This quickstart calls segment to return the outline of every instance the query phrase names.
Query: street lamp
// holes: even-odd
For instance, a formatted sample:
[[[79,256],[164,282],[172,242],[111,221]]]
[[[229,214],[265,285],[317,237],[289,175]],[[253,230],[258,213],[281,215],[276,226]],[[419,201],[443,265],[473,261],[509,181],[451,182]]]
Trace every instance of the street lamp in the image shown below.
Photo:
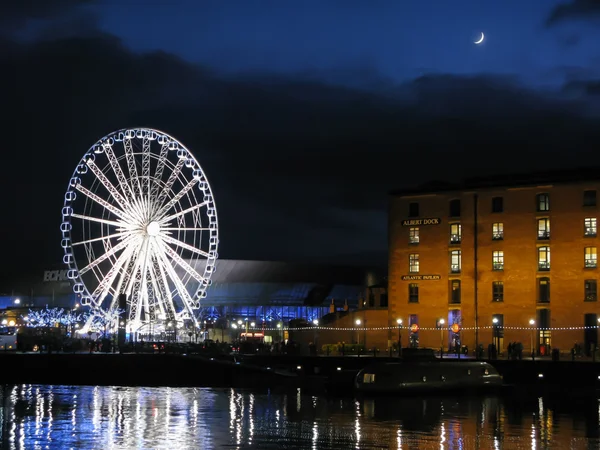
[[[19,305],[21,302],[22,301],[18,298],[17,297],[14,301],[14,304]]]
[[[497,317],[493,317],[492,321],[493,323],[493,333],[494,353],[494,357],[495,359],[499,351],[499,342],[498,323],[499,321]]]
[[[440,318],[438,322],[440,327],[441,339],[440,358],[444,357],[443,356],[444,340],[444,328],[445,320],[442,318]]]
[[[357,344],[360,345],[360,333],[357,329]],[[355,323],[358,328],[361,324],[362,323],[360,319],[356,319]]]
[[[532,328],[531,329],[531,351],[532,359],[535,360],[535,356],[534,339],[534,330],[535,322],[534,318],[529,320],[529,324]]]
[[[401,357],[402,353],[401,333],[401,331],[403,320],[400,318],[398,318],[396,322],[397,322],[398,328],[398,356]]]
[[[319,320],[314,318],[312,322],[314,326],[313,339],[314,350],[312,350],[316,356],[317,353],[317,343],[318,337],[317,332],[317,328],[319,324]]]

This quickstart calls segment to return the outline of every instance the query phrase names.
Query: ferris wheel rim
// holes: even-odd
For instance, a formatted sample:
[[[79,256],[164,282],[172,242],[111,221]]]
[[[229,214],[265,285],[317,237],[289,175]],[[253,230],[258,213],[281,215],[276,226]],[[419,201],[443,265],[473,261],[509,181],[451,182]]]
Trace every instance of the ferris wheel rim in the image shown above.
[[[63,205],[62,235],[63,260],[69,267],[67,277],[72,280],[74,292],[82,297],[82,304],[87,304],[105,314],[96,288],[92,291],[82,277],[87,271],[92,271],[100,264],[114,257],[115,272],[110,273],[112,277],[120,276],[121,282],[131,263],[135,258],[135,277],[140,272],[144,283],[151,283],[154,290],[160,283],[156,278],[170,279],[175,285],[175,290],[169,293],[167,288],[153,294],[171,298],[175,291],[184,301],[184,309],[175,313],[177,317],[194,319],[193,306],[199,307],[198,300],[204,297],[216,265],[218,242],[218,218],[211,186],[202,167],[187,147],[171,135],[153,128],[140,127],[136,128],[124,128],[111,132],[92,145],[79,161],[69,181]],[[114,227],[116,232],[110,235],[91,237],[86,241],[73,241],[71,234],[73,218],[79,219],[91,229],[91,222]],[[113,174],[118,180],[118,190],[95,164],[96,154],[112,152],[116,142],[122,142],[123,154],[118,158],[108,157]],[[172,237],[173,232],[208,232],[210,237],[207,252]],[[110,202],[94,194],[93,190],[81,185],[80,175],[84,166],[94,174],[92,186],[98,182],[111,193],[112,198]],[[89,201],[102,207],[102,217],[86,216],[75,212],[73,206],[76,198],[75,191],[85,196],[84,211]],[[206,261],[202,275],[186,263],[171,246],[175,246],[196,253]],[[182,226],[178,218],[203,207],[207,209],[208,221],[207,225],[197,224],[199,215],[194,217],[193,226]],[[198,288],[190,294],[173,267],[173,262],[198,281]],[[179,203],[186,195],[188,202],[193,203],[197,197],[187,195],[198,184],[205,199],[184,210]],[[179,181],[184,165],[193,176],[182,190],[176,193],[172,191],[174,184]],[[88,263],[84,268],[74,256],[74,247],[79,245],[85,246]],[[90,249],[93,241],[103,243],[106,252],[95,260]],[[177,150],[177,159],[174,167],[167,167],[168,159],[162,158],[164,153]],[[130,149],[133,139],[143,139],[143,150],[137,153]],[[160,157],[152,153],[152,143],[155,139],[161,143]],[[143,158],[141,176],[137,171],[135,156]],[[150,176],[152,157],[157,161],[153,175],[160,171],[159,177]],[[106,296],[116,279],[107,280],[108,286],[101,293]],[[124,168],[122,162],[130,163],[128,177],[123,176]],[[172,170],[167,181],[162,180],[165,169]],[[149,220],[143,230],[138,226],[145,218]],[[112,301],[113,306],[119,291],[115,288]],[[151,269],[147,263],[165,266]],[[141,253],[145,255],[143,265],[139,262]],[[111,242],[113,238],[121,241],[113,246]],[[106,272],[104,280],[97,280],[100,285],[110,274]],[[104,217],[110,212],[114,217],[110,219]],[[146,188],[147,200],[142,197]],[[145,238],[141,240],[140,233],[145,233]]]

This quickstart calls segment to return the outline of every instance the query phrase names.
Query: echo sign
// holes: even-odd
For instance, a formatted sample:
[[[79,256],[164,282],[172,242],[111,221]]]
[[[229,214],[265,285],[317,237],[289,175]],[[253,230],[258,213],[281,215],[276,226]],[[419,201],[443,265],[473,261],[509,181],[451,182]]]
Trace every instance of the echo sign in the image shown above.
[[[70,280],[67,276],[67,270],[52,270],[50,271],[44,271],[44,275],[43,280],[45,282],[68,281]]]

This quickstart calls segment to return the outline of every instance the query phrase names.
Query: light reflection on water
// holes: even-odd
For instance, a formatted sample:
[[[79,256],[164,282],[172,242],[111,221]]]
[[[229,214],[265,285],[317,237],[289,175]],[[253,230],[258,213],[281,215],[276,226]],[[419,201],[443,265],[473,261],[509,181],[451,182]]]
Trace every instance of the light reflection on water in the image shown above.
[[[517,396],[500,398],[414,398],[338,399],[306,395],[300,390],[281,393],[230,389],[84,387],[32,385],[4,386],[0,392],[0,447],[10,449],[80,448],[91,449],[122,449],[145,448],[157,449],[218,448],[319,448],[476,449],[493,449],[600,448],[599,428],[600,401],[593,395],[581,401]]]

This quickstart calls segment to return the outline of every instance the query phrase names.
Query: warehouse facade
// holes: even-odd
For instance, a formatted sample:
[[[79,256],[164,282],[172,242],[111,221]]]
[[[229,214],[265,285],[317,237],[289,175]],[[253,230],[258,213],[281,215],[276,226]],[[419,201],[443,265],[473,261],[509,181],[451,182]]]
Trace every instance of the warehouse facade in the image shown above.
[[[472,349],[477,345],[494,344],[503,350],[512,342],[521,342],[525,349],[533,348],[544,354],[551,348],[570,349],[577,342],[587,350],[598,344],[598,238],[597,234],[598,208],[597,193],[600,188],[600,170],[590,170],[468,180],[460,184],[431,185],[418,189],[395,192],[391,194],[389,217],[389,323],[400,318],[406,324],[411,340],[422,346],[448,349],[459,343]]]

